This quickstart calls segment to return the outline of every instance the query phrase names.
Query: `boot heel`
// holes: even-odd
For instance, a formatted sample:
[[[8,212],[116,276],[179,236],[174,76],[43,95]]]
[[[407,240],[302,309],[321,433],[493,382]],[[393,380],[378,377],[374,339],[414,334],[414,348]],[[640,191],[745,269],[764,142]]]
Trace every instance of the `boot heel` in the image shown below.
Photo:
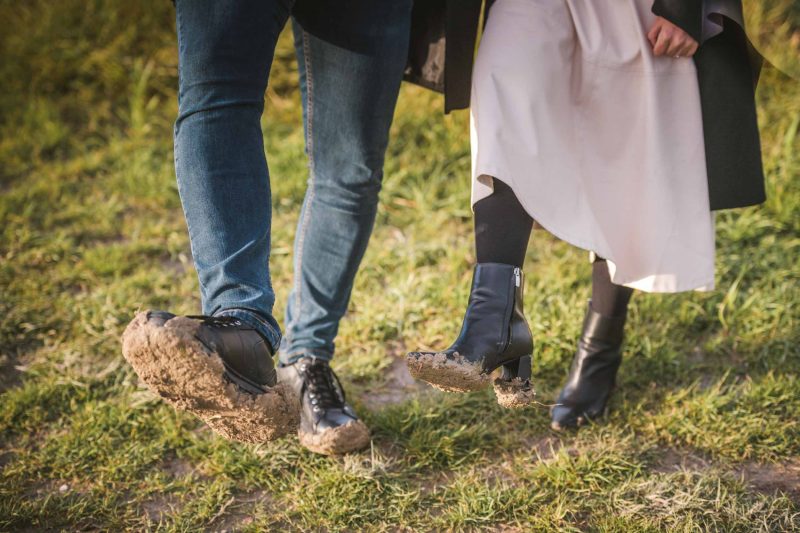
[[[518,378],[523,381],[529,381],[531,377],[532,356],[528,355],[529,356],[524,356],[517,360],[503,365],[500,380],[505,381],[511,381],[516,378]]]
[[[532,373],[532,355],[526,355],[517,360],[507,363],[502,366],[502,375],[494,381],[494,388],[498,404],[507,408],[519,408],[528,406],[534,401],[535,393],[530,380]]]

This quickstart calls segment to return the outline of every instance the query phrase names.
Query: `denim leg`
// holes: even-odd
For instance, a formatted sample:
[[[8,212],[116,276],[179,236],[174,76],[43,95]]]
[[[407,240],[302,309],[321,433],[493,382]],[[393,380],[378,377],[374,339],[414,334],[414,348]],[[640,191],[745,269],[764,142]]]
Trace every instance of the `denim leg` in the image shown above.
[[[314,35],[295,20],[293,27],[299,67],[309,168],[308,186],[299,221],[294,250],[294,285],[288,301],[284,339],[281,348],[281,360],[287,363],[307,354],[329,360],[334,354],[334,342],[340,320],[346,311],[355,276],[374,224],[390,127],[407,55],[411,0],[365,0],[357,9],[379,10],[379,16],[371,17],[363,11],[357,19],[370,19],[373,23],[351,29],[357,34],[358,48],[349,48]],[[335,38],[348,42],[340,21]]]
[[[280,329],[272,315],[274,296],[269,273],[271,210],[270,183],[260,124],[266,86],[277,39],[289,16],[293,0],[176,0],[179,57],[179,113],[175,125],[175,163],[178,186],[190,237],[192,253],[201,289],[203,313],[209,315],[233,315],[254,326],[277,348],[280,341]]]

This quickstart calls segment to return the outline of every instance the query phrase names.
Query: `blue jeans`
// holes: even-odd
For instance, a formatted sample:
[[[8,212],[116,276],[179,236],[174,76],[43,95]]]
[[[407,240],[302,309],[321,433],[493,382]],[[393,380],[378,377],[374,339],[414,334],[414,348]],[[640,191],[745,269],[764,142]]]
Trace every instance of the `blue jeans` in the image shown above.
[[[294,0],[176,0],[179,55],[179,112],[175,127],[175,162],[177,179],[201,291],[203,314],[234,316],[259,329],[286,362],[307,355],[331,359],[339,322],[346,311],[355,276],[374,224],[388,135],[407,53],[411,0],[298,0],[296,7]],[[269,272],[271,213],[270,181],[260,124],[266,87],[277,39],[294,9],[298,10],[293,25],[300,76],[309,178],[295,242],[295,282],[289,298],[285,339],[273,315],[274,295]]]

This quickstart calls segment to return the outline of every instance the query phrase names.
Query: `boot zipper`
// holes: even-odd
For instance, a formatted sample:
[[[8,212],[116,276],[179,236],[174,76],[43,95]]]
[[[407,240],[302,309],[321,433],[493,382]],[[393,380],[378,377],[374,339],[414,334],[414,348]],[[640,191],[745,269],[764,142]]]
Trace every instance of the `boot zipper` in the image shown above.
[[[512,342],[512,334],[511,336],[512,329],[511,324],[513,320],[516,294],[516,288],[521,287],[521,270],[519,267],[515,267],[513,272],[514,276],[514,283],[515,287],[511,289],[510,306],[510,312],[507,317],[508,323],[508,327],[502,352],[501,353],[505,352]]]
[[[510,287],[509,296],[505,318],[506,320],[507,326],[501,338],[499,345],[499,354],[503,354],[511,343],[511,322],[513,318],[516,289],[521,283],[521,268],[515,267],[513,271],[514,277],[514,286]]]

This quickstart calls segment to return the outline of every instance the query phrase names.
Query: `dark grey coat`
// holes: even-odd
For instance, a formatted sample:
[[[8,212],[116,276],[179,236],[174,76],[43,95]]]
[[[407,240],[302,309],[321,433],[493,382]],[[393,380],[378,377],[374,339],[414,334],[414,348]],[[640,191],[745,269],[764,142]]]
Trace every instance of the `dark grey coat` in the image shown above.
[[[711,210],[749,206],[765,201],[764,178],[754,95],[762,60],[750,45],[743,27],[740,2],[736,3],[738,13],[717,13],[725,23],[723,32],[704,41],[703,22],[706,15],[702,0],[654,0],[653,12],[676,24],[702,44],[694,59],[697,67],[703,118]],[[406,80],[443,93],[445,97],[445,112],[469,106],[472,68],[479,24],[484,3],[488,14],[493,0],[416,0],[413,11],[411,44],[405,76]]]

